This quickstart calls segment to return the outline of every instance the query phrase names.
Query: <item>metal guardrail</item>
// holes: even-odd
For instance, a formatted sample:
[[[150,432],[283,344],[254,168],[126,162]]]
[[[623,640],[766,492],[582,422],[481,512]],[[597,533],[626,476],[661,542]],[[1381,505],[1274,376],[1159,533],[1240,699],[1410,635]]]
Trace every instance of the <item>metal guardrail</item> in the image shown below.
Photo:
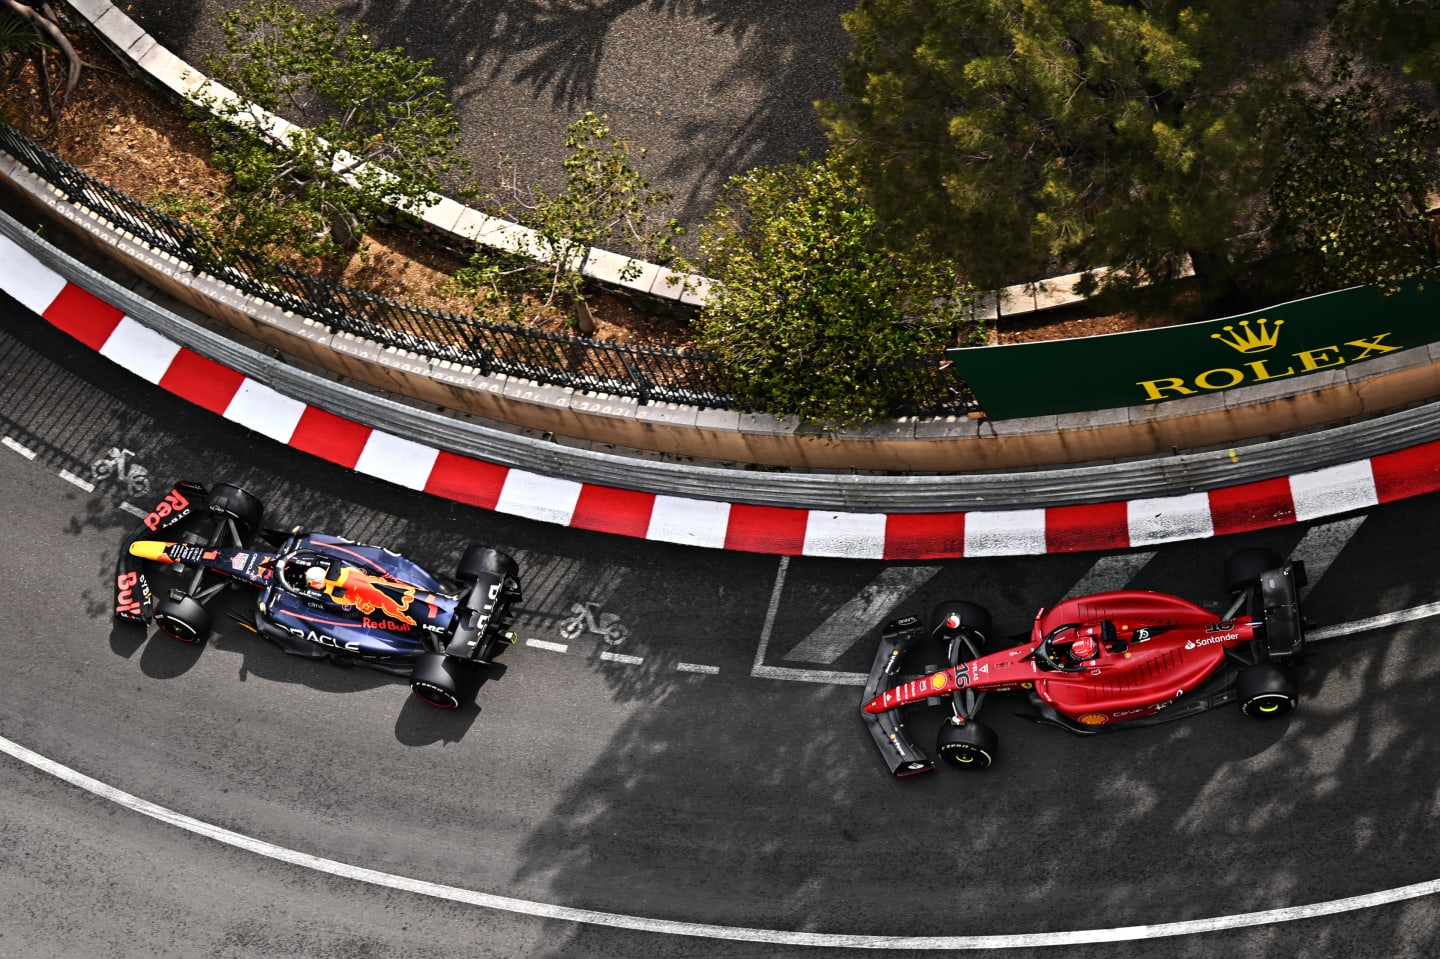
[[[1234,450],[1217,450],[1100,465],[958,475],[886,475],[756,471],[673,463],[576,448],[439,414],[307,373],[176,315],[48,244],[13,219],[0,212],[0,233],[21,245],[53,271],[111,303],[133,319],[176,342],[279,391],[354,420],[429,445],[506,466],[613,487],[632,488],[682,497],[811,509],[885,513],[1011,510],[1178,495],[1330,467],[1440,439],[1440,404],[1432,404],[1280,440],[1240,445]]]
[[[726,387],[722,370],[712,354],[702,351],[649,347],[546,332],[423,308],[334,283],[252,254],[228,249],[187,224],[151,208],[70,165],[7,124],[0,122],[0,148],[67,198],[159,251],[273,306],[381,345],[529,381],[652,402],[660,401],[704,408],[745,409],[745,398]],[[935,372],[921,379],[921,393],[908,408],[894,410],[895,415],[931,415],[962,411],[965,400],[953,375],[941,370],[939,357],[932,363],[903,365]],[[876,367],[875,376],[885,376],[885,367]]]

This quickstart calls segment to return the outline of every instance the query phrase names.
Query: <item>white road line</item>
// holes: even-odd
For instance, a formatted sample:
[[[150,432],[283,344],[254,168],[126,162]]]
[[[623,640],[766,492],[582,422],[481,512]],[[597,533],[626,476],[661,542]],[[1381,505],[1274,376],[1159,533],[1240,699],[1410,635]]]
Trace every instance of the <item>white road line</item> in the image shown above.
[[[714,666],[682,662],[677,664],[677,670],[683,672],[707,674],[708,675],[714,675],[719,673],[719,667]]]
[[[536,648],[561,653],[566,653],[569,645],[531,638],[527,638],[525,642],[527,647]]]
[[[143,519],[148,515],[146,511],[127,502],[122,502],[119,507],[123,511],[135,517]]]
[[[93,492],[95,488],[93,484],[85,480],[66,470],[59,471],[60,478],[86,492]]]
[[[615,662],[630,665],[638,665],[643,663],[643,657],[606,651],[601,651],[600,658],[605,661]]]
[[[863,686],[867,678],[866,674],[766,666],[764,661],[778,611],[790,556],[780,556],[776,579],[762,629],[761,638],[751,670],[751,677],[823,684],[858,685]]]
[[[665,935],[836,949],[893,950],[992,950],[1119,942],[1182,936],[1260,926],[1340,914],[1412,900],[1440,892],[1440,879],[1332,901],[1213,918],[1102,929],[998,935],[886,936],[802,932],[681,922],[573,908],[489,894],[387,873],[303,853],[213,825],[129,794],[53,761],[0,736],[0,751],[38,770],[124,808],[191,833],[280,862],[363,883],[442,900],[528,916]]]
[[[897,605],[936,576],[942,568],[938,566],[897,566],[884,569],[854,597],[834,610],[828,618],[784,656],[784,660],[830,664],[855,645],[869,637],[875,626]]]
[[[755,666],[751,672],[752,676],[758,678],[825,684],[864,686],[868,676],[864,673],[859,673],[766,666]]]
[[[1440,601],[1400,611],[1384,614],[1353,622],[1314,630],[1306,630],[1305,637],[1307,641],[1319,641],[1342,637],[1435,616],[1440,614]]]
[[[1291,560],[1303,560],[1306,566],[1307,584],[1301,591],[1302,600],[1324,575],[1366,518],[1365,514],[1311,526],[1291,553]]]
[[[1101,556],[1062,599],[1068,599],[1090,594],[1125,588],[1145,565],[1157,554],[1153,550],[1143,552]]]
[[[762,632],[752,669],[752,675],[756,675],[763,665],[774,624],[778,611],[789,561],[789,555],[782,555],[779,559],[776,579],[762,628]]]
[[[38,454],[32,450],[9,437],[0,438],[0,443],[29,460],[34,460]]]

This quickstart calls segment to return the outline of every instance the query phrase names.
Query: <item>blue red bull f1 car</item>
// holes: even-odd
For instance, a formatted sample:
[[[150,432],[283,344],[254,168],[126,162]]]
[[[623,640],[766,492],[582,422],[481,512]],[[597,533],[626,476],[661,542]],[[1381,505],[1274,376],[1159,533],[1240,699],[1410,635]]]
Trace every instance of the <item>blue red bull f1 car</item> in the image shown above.
[[[413,693],[434,706],[454,709],[474,696],[495,658],[516,640],[509,626],[521,594],[518,564],[507,553],[472,545],[462,555],[453,581],[441,578],[398,552],[296,527],[286,534],[262,530],[263,506],[255,496],[236,486],[180,482],[147,514],[121,550],[115,578],[115,618],[156,625],[173,637],[191,645],[205,642],[213,625],[208,603],[233,583],[254,588],[255,603],[240,620],[243,626],[277,643],[287,654],[359,664],[409,678]],[[157,592],[155,576],[167,570],[174,585]],[[259,536],[276,546],[274,552],[252,547]]]
[[[884,629],[861,705],[861,716],[893,774],[904,777],[933,769],[934,761],[912,743],[900,716],[903,706],[937,700],[950,706],[938,733],[936,751],[943,762],[961,769],[982,769],[992,764],[997,751],[997,734],[977,717],[988,695],[1006,693],[1025,697],[1034,720],[1085,735],[1170,721],[1235,701],[1252,718],[1273,718],[1289,712],[1298,702],[1293,666],[1305,646],[1299,591],[1306,584],[1303,562],[1284,563],[1269,549],[1247,549],[1230,556],[1224,571],[1231,602],[1223,614],[1177,596],[1148,591],[1122,590],[1068,599],[1036,613],[1027,643],[987,653],[981,652],[992,631],[990,614],[978,604],[953,600],[937,606],[927,627],[916,615],[891,621]],[[907,680],[899,674],[908,651],[926,635],[938,642],[948,665],[939,671]]]

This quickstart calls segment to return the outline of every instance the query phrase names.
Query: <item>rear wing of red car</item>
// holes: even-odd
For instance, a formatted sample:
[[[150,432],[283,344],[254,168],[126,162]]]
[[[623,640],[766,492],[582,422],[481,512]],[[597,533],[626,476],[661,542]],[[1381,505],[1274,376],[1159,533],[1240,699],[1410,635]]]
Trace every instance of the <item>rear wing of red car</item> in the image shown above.
[[[1286,660],[1300,654],[1305,642],[1303,620],[1299,592],[1307,583],[1304,563],[1296,561],[1262,573],[1259,584],[1259,597],[1264,625],[1264,648],[1269,659]]]
[[[114,581],[115,598],[114,615],[116,619],[145,623],[151,622],[153,614],[154,597],[146,575],[145,560],[130,553],[131,544],[140,540],[155,538],[157,533],[177,525],[203,510],[207,504],[208,492],[203,484],[182,480],[144,516],[139,524],[121,545]]]
[[[902,778],[934,769],[934,761],[914,745],[907,734],[902,719],[902,709],[875,714],[861,712],[862,719],[893,774]],[[870,701],[892,683],[907,652],[917,639],[928,635],[928,631],[915,615],[889,622],[883,630],[878,650],[866,683],[862,703]]]

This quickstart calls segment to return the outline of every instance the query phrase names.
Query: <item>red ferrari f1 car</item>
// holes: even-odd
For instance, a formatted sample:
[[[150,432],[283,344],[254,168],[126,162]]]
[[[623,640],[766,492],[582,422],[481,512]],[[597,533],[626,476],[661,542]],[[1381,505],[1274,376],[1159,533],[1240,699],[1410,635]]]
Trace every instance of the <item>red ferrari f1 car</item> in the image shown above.
[[[1246,549],[1231,556],[1224,567],[1231,603],[1221,616],[1188,600],[1158,592],[1123,590],[1069,599],[1037,613],[1027,643],[987,654],[980,652],[991,632],[991,616],[981,605],[953,600],[938,605],[928,628],[914,615],[887,623],[866,686],[861,715],[894,775],[904,777],[932,769],[935,763],[910,741],[898,710],[906,705],[940,697],[949,699],[950,715],[940,727],[936,750],[942,760],[961,769],[988,768],[997,754],[995,731],[976,718],[988,693],[1020,693],[1028,698],[1036,720],[1083,734],[1170,721],[1237,700],[1245,715],[1266,719],[1290,712],[1298,700],[1292,665],[1305,646],[1299,591],[1306,584],[1303,562],[1284,563],[1269,549]],[[942,671],[896,683],[906,652],[927,633],[942,645],[948,664]]]

